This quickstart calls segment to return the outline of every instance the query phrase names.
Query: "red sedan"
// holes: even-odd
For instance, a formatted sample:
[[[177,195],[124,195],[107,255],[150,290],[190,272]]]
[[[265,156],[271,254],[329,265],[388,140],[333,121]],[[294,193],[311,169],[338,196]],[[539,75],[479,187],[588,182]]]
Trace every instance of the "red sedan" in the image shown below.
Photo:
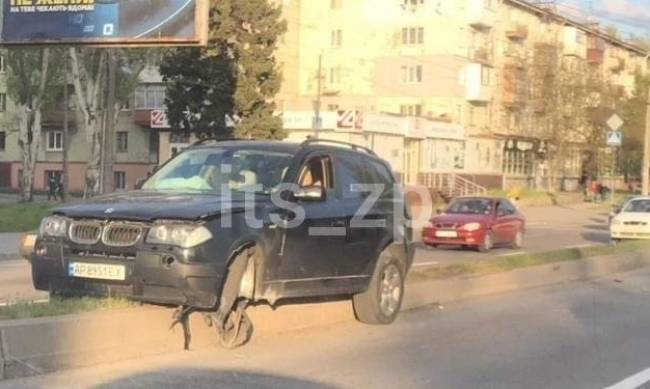
[[[482,252],[487,252],[497,245],[508,245],[514,249],[522,248],[525,230],[525,217],[508,199],[483,197],[461,197],[453,200],[445,212],[433,217],[423,231],[423,240],[426,245],[436,247],[440,245],[449,245],[469,247],[475,248]]]

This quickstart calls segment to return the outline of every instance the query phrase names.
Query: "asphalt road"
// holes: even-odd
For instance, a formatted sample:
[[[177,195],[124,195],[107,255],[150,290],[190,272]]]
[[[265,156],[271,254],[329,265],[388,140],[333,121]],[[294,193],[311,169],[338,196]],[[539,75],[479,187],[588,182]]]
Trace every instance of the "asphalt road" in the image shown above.
[[[418,249],[415,260],[415,266],[442,265],[462,261],[484,259],[494,255],[510,255],[520,252],[535,252],[561,248],[607,243],[609,239],[606,214],[602,208],[594,207],[589,204],[579,204],[574,206],[529,208],[524,210],[528,220],[528,231],[526,237],[525,247],[521,251],[516,251],[506,248],[495,249],[491,254],[482,254],[469,250],[461,250],[457,248],[445,248],[439,249],[427,248],[422,245]],[[0,261],[0,305],[19,300],[38,300],[47,298],[46,294],[33,290],[31,283],[30,266],[24,259],[14,261]],[[14,244],[15,239],[7,239],[7,244]],[[3,248],[0,240],[0,255]]]
[[[425,388],[430,389],[483,388],[572,389],[637,388],[650,378],[646,370],[650,365],[650,269],[582,283],[573,283],[503,295],[445,307],[431,307],[402,315],[394,325],[387,327],[372,327],[353,322],[263,339],[255,339],[246,347],[233,351],[218,349],[174,354],[76,370],[0,384],[0,388],[171,388],[180,387],[203,388]],[[639,373],[633,386],[614,385]]]

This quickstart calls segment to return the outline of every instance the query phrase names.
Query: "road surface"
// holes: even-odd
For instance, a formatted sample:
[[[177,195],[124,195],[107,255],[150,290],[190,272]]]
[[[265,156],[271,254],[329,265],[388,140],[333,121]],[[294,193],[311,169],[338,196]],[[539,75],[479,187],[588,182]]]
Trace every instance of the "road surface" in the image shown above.
[[[602,208],[595,207],[589,204],[579,204],[574,206],[529,208],[524,211],[527,216],[529,226],[526,238],[525,247],[519,251],[508,249],[497,249],[488,255],[466,250],[460,250],[456,248],[432,249],[420,245],[415,258],[415,266],[440,265],[450,264],[455,262],[471,260],[480,260],[496,255],[509,255],[519,252],[536,252],[562,248],[607,243],[609,239],[606,214]],[[31,285],[30,266],[25,260],[17,261],[0,261],[0,305],[19,298],[31,300],[44,298],[45,294],[34,291]]]
[[[650,380],[650,336],[650,270],[643,270],[592,281],[536,289],[443,307],[431,307],[402,315],[392,327],[372,327],[353,322],[263,339],[255,339],[246,347],[233,351],[218,349],[174,354],[76,370],[0,384],[0,388],[177,388],[424,388],[575,389],[633,389]],[[636,384],[612,386],[632,377]]]

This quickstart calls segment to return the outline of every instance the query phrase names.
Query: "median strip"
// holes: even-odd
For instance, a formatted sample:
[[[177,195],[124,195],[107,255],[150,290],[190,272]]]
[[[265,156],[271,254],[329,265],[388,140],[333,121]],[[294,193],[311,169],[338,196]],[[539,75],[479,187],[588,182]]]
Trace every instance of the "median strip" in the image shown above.
[[[409,281],[418,282],[436,280],[442,280],[461,277],[480,276],[511,271],[513,270],[549,264],[581,260],[594,257],[639,252],[650,248],[650,242],[642,241],[635,241],[620,244],[616,246],[604,245],[598,245],[568,248],[536,253],[518,253],[506,256],[493,257],[486,260],[469,260],[465,262],[449,265],[421,267],[415,267],[409,276]]]

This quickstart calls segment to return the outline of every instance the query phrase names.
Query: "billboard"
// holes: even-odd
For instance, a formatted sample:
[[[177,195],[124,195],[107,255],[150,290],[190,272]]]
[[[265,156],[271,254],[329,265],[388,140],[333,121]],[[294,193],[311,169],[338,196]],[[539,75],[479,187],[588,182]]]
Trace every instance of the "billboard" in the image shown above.
[[[105,46],[124,46],[203,45],[207,43],[208,16],[209,0],[2,0],[2,14],[1,43],[7,45],[34,44],[83,44]]]

